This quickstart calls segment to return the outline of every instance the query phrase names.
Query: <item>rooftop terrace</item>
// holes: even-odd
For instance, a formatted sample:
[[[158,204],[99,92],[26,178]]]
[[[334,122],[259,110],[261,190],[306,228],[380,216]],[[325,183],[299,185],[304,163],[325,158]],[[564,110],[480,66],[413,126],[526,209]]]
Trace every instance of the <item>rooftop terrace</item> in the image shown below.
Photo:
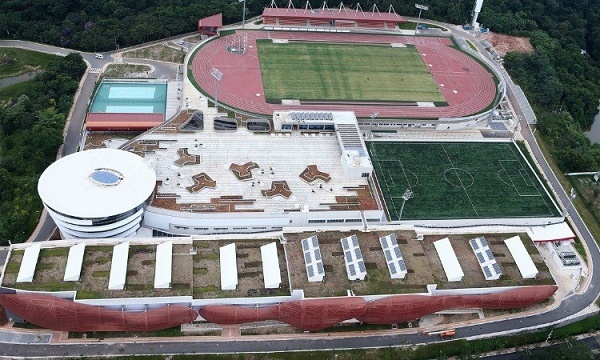
[[[143,135],[127,148],[143,156],[157,174],[157,189],[152,205],[175,210],[204,211],[263,211],[268,212],[297,211],[302,208],[312,210],[325,210],[345,208],[362,209],[377,209],[377,205],[366,179],[348,179],[344,174],[340,160],[341,152],[335,134],[253,134],[243,128],[233,132],[222,132],[204,131],[195,133],[154,131]],[[197,184],[192,177],[202,173],[217,183],[214,187],[205,187],[198,191],[191,192],[186,189]],[[251,176],[243,176],[232,170],[249,163],[257,164],[249,168]],[[306,170],[309,165],[318,168],[319,173],[307,183]],[[267,191],[284,182],[289,190],[275,194]],[[236,199],[235,206],[218,206],[222,201]],[[183,161],[182,153],[199,161]]]

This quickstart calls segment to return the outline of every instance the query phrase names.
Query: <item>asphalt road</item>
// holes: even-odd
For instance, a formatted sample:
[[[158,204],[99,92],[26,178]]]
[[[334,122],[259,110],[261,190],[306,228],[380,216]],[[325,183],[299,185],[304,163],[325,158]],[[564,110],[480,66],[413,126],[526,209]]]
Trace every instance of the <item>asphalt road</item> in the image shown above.
[[[316,334],[311,334],[310,339],[303,336],[291,339],[273,339],[222,341],[185,339],[180,342],[176,341],[143,342],[119,344],[103,341],[99,343],[38,345],[30,344],[4,344],[0,350],[0,355],[9,356],[34,356],[45,357],[50,356],[111,354],[118,355],[206,353],[273,352],[295,350],[347,349],[360,348],[383,347],[433,342],[439,339],[434,336],[430,337],[418,334],[402,334],[365,336],[349,334],[314,338]],[[572,295],[563,300],[556,309],[541,314],[477,325],[456,328],[456,338],[466,338],[511,331],[540,326],[557,321],[582,310],[595,301],[598,291],[592,280],[600,276],[600,267],[591,266],[590,285],[583,294]],[[568,204],[568,196],[561,187],[542,155],[528,127],[524,125],[522,133],[532,150],[543,171],[563,204]],[[589,250],[588,262],[592,264],[600,264],[600,250],[574,208],[570,205],[568,212]],[[82,122],[77,119],[69,125],[65,141],[65,154],[69,153],[78,141]],[[461,30],[452,29],[452,31],[473,40],[473,43],[481,49],[480,43]],[[38,44],[30,44],[32,49],[52,50],[56,48]],[[86,107],[88,98],[81,96],[76,107]],[[97,63],[92,54],[84,54],[84,58],[92,57],[90,64],[95,67]],[[18,42],[24,47],[29,43]],[[0,41],[0,47],[5,42]],[[90,81],[91,76],[83,87]]]

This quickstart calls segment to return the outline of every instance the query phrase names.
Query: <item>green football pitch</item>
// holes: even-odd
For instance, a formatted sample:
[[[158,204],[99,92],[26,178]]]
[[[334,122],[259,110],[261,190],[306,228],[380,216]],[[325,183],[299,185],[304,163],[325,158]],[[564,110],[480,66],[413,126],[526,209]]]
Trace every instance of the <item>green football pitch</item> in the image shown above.
[[[523,156],[512,142],[493,143],[475,142],[404,142],[368,141],[367,145],[375,171],[376,177],[391,220],[442,219],[476,219],[499,218],[543,217],[561,216],[559,211]]]
[[[408,45],[404,48],[393,48],[389,46],[293,42],[287,43],[275,43],[267,39],[257,40],[265,97],[271,103],[282,99],[301,100],[359,101],[436,102],[446,102],[433,78],[414,46]]]

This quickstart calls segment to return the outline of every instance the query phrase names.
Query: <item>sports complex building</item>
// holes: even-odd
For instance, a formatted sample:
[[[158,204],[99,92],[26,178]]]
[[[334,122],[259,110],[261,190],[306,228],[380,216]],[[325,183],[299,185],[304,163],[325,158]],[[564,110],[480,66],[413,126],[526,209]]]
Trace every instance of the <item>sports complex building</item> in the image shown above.
[[[59,160],[44,172],[38,186],[44,205],[59,227],[63,240],[39,244],[12,245],[0,282],[0,303],[9,317],[49,328],[69,331],[156,330],[200,320],[225,325],[269,320],[305,331],[321,330],[345,321],[392,325],[459,309],[520,309],[548,301],[558,289],[552,268],[582,269],[580,257],[567,245],[575,236],[564,222],[563,214],[521,145],[505,135],[513,125],[492,120],[493,112],[503,106],[504,83],[492,61],[472,50],[465,40],[444,34],[424,36],[396,27],[406,20],[392,12],[324,8],[318,9],[265,9],[262,24],[234,30],[201,42],[186,56],[187,77],[181,85],[196,99],[181,100],[178,114],[166,117],[161,104],[172,102],[168,88],[163,98],[160,81],[143,80],[134,84],[108,80],[97,90],[87,120],[87,131],[145,131],[115,149],[86,150]],[[219,19],[199,23],[213,31]],[[542,251],[558,265],[547,266]],[[504,129],[503,136],[494,136],[492,129]]]

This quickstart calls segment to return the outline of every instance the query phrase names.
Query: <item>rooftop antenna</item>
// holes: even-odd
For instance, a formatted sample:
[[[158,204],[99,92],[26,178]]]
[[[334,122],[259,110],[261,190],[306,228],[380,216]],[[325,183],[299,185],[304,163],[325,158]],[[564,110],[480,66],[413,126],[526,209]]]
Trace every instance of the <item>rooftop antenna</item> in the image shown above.
[[[398,14],[395,11],[395,10],[392,4],[391,3],[388,9],[388,13],[391,14]]]
[[[476,27],[477,23],[477,19],[482,7],[483,1],[484,0],[475,0],[475,5],[472,14],[471,26]]]
[[[329,10],[328,6],[327,5],[326,1],[324,1],[321,9],[322,11]]]
[[[339,12],[340,14],[343,9],[347,15],[348,14],[347,10],[343,3],[344,2],[340,2],[338,14]]]
[[[277,6],[275,0],[271,0],[271,2],[269,6],[271,8],[277,8]]]

